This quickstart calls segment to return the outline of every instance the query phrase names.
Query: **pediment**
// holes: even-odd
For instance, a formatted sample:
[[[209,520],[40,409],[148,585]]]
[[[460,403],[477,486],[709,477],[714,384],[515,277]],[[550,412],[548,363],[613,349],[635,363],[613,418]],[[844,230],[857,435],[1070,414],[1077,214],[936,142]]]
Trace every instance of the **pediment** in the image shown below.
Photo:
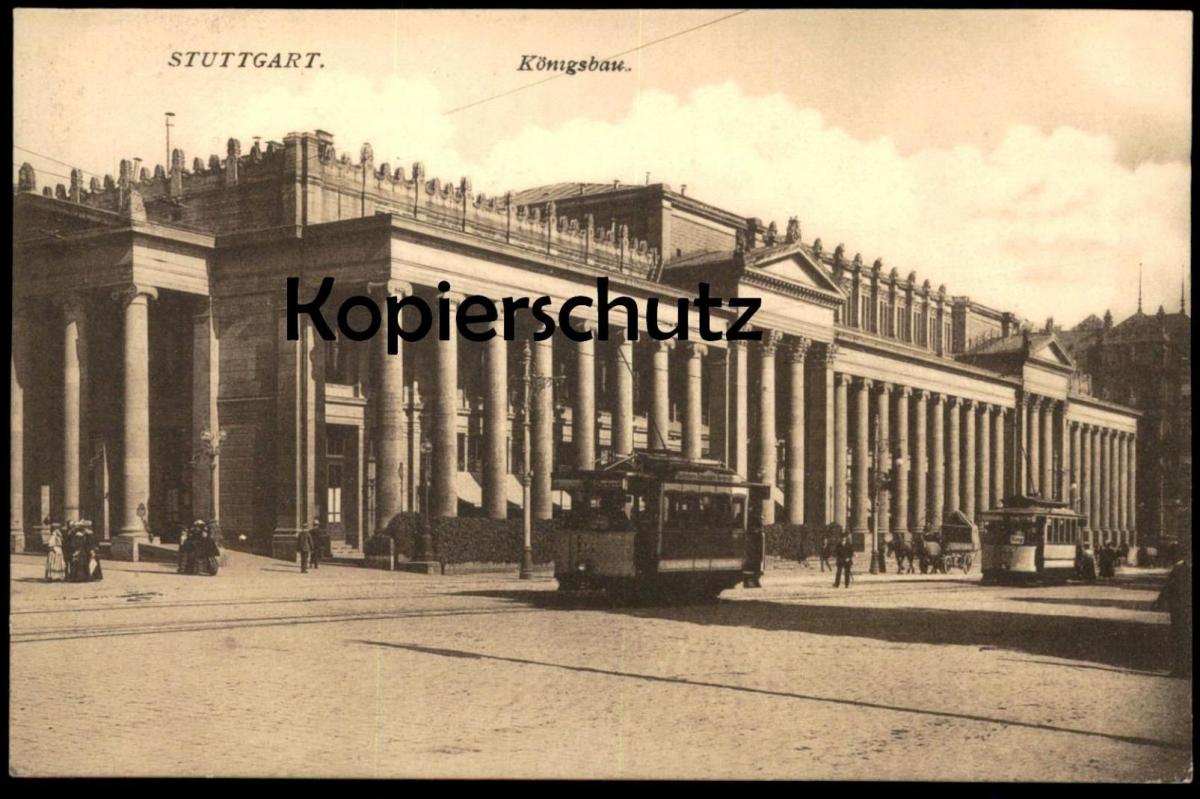
[[[1030,359],[1051,363],[1058,366],[1074,369],[1074,363],[1064,346],[1055,338],[1050,338],[1028,354]]]
[[[833,279],[824,268],[813,262],[805,252],[796,249],[773,258],[768,257],[754,262],[746,271],[753,273],[757,273],[769,278],[783,281],[800,289],[806,289],[842,298],[842,292]]]

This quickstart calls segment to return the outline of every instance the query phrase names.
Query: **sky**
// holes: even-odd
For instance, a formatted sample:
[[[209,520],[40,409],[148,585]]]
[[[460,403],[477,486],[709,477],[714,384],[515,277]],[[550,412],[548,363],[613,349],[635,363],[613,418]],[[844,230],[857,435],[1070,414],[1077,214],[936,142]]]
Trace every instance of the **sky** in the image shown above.
[[[1144,274],[1144,310],[1178,311],[1181,277],[1190,271],[1190,235],[1192,19],[1187,12],[1103,11],[748,11],[691,11],[245,11],[19,10],[14,13],[14,145],[14,166],[29,160],[44,183],[67,182],[65,162],[97,175],[115,173],[121,157],[165,164],[164,111],[175,112],[172,144],[192,158],[225,153],[225,140],[237,137],[246,153],[254,136],[280,141],[290,131],[324,129],[355,159],[363,141],[393,167],[422,161],[431,177],[471,177],[476,190],[491,194],[560,181],[666,183],[735,213],[779,222],[798,215],[804,241],[845,248],[997,309],[1068,326],[1109,308],[1119,320],[1136,309],[1139,263]],[[314,69],[186,68],[169,66],[172,51],[321,52]],[[522,55],[603,60],[620,53],[627,70],[569,75],[519,70]]]

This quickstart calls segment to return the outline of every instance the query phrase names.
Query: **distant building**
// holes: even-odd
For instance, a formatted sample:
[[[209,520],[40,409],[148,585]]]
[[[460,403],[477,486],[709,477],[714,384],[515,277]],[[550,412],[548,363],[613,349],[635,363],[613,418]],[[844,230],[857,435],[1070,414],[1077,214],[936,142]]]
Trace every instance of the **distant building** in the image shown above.
[[[1181,542],[1191,531],[1192,488],[1192,456],[1190,344],[1191,324],[1181,295],[1179,312],[1167,314],[1161,306],[1153,316],[1140,310],[1115,326],[1110,312],[1101,319],[1091,315],[1072,330],[1056,333],[1083,372],[1090,378],[1090,393],[1099,398],[1139,409],[1143,414],[1138,423],[1136,505],[1138,528],[1145,542]]]

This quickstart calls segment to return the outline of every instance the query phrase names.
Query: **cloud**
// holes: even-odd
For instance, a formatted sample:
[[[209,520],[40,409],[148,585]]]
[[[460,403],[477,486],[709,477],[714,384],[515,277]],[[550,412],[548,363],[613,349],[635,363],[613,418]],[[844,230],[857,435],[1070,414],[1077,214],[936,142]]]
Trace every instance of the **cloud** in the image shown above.
[[[1138,262],[1146,263],[1148,303],[1175,296],[1179,264],[1188,262],[1190,234],[1190,165],[1180,162],[1121,166],[1112,139],[1064,127],[1046,133],[1024,125],[1009,128],[995,148],[924,149],[904,158],[888,138],[862,142],[827,124],[818,111],[796,107],[780,94],[753,98],[731,83],[699,88],[683,99],[656,91],[642,92],[625,117],[614,123],[577,119],[553,129],[529,126],[495,144],[478,169],[482,179],[516,187],[568,180],[641,182],[647,170],[655,181],[689,185],[688,193],[736,212],[780,221],[798,214],[806,242],[819,235],[828,248],[843,241],[850,253],[860,251],[868,262],[882,256],[884,262],[984,304],[1040,320],[1049,315],[1068,324],[1111,306],[1118,315],[1134,310]]]

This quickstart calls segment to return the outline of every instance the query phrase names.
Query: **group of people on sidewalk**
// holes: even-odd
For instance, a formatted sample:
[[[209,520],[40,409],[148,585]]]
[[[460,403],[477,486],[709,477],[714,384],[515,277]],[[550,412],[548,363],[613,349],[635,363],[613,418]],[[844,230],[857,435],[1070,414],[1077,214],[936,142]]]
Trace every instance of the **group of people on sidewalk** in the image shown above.
[[[219,534],[214,523],[211,527],[202,520],[195,520],[189,529],[181,529],[180,534],[178,561],[178,573],[182,574],[215,576],[219,569],[221,555],[217,538]]]
[[[100,563],[98,541],[92,529],[92,523],[87,520],[72,521],[68,520],[65,529],[59,523],[50,523],[45,570],[45,580],[49,582],[55,581],[86,582],[103,580],[103,573]]]

